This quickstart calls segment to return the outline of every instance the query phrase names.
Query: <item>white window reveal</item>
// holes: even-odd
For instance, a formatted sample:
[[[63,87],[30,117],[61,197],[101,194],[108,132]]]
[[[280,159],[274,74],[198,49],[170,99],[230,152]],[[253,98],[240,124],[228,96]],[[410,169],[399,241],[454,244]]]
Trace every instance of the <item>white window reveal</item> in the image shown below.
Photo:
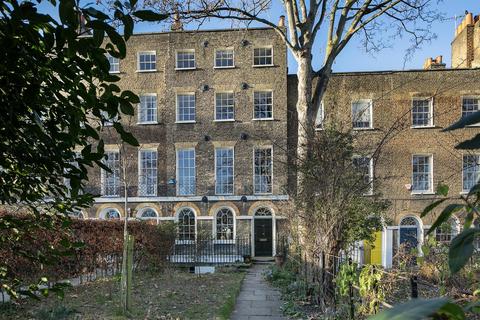
[[[266,148],[254,148],[254,193],[259,194],[267,194],[272,193],[272,183],[273,163],[272,150],[271,146]]]
[[[272,66],[273,64],[273,48],[271,47],[260,47],[258,48],[254,48],[254,61],[253,65],[256,66]]]
[[[139,196],[157,196],[157,150],[140,150],[139,155],[139,191],[138,189]]]
[[[364,194],[369,195],[373,194],[373,160],[371,157],[359,156],[355,156],[353,159],[353,165],[358,171],[361,176],[361,188],[364,192]]]
[[[417,193],[432,192],[433,176],[433,157],[430,155],[413,155],[412,160],[412,192]]]
[[[429,127],[433,126],[433,99],[429,98],[414,98],[412,101],[412,127]]]
[[[156,52],[154,51],[145,51],[143,52],[139,52],[138,55],[138,71],[156,71]]]
[[[325,119],[324,104],[322,100],[318,109],[315,121],[315,128],[316,130],[320,130],[324,129],[324,117]]]
[[[254,91],[254,119],[260,120],[263,119],[273,119],[273,95],[272,91]]]
[[[112,171],[108,172],[102,168],[101,173],[101,183],[102,181],[101,187],[101,191],[103,196],[119,196],[120,186],[120,155],[118,151],[112,151],[110,152],[106,152],[106,159],[103,160],[105,165]]]
[[[140,95],[140,100],[138,116],[138,120],[139,124],[157,123],[157,94],[146,94],[144,95]]]
[[[215,151],[215,190],[216,194],[223,195],[230,195],[234,193],[234,148],[216,148]]]
[[[177,51],[176,56],[176,69],[179,70],[194,69],[196,68],[195,57],[195,51],[193,50],[180,50],[182,51]]]
[[[364,99],[360,100],[352,102],[352,120],[354,129],[368,129],[372,128],[372,100]]]
[[[232,49],[221,49],[215,51],[215,68],[230,68],[234,67],[234,50]]]
[[[182,241],[195,241],[196,235],[196,219],[194,211],[190,208],[182,208],[178,213],[178,239]]]
[[[463,155],[463,192],[469,192],[474,185],[480,183],[480,155]]]
[[[468,97],[463,97],[462,100],[462,117],[465,117],[470,115],[478,111],[480,111],[480,97],[477,97],[472,96]]]
[[[216,217],[215,223],[216,227],[216,240],[234,240],[234,215],[231,209],[227,208],[222,208],[217,212]]]
[[[177,97],[177,122],[195,122],[195,94],[193,93],[185,93],[183,94],[178,94]]]
[[[218,92],[215,96],[215,120],[219,121],[223,121],[234,120],[234,92]]]
[[[195,151],[192,147],[191,149],[181,149],[177,150],[177,191],[178,195],[194,195],[196,191],[196,178],[195,155]]]
[[[119,65],[119,59],[114,57],[109,54],[107,54],[107,58],[110,66],[109,72],[112,73],[118,73],[120,72]]]

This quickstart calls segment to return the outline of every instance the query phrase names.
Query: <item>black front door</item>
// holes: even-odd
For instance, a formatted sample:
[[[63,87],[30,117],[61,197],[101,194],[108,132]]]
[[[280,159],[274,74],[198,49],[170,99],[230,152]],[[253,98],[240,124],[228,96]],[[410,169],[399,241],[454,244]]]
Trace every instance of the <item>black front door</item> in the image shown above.
[[[272,219],[254,219],[254,232],[255,252],[255,256],[264,257],[272,257]]]

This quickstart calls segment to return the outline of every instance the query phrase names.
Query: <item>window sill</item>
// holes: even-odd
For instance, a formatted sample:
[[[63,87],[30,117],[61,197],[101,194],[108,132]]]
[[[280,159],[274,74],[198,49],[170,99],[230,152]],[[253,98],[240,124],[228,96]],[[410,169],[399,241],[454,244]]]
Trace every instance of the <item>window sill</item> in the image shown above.
[[[269,67],[273,67],[276,65],[272,64],[267,64],[269,65],[252,65],[253,68],[262,68]]]
[[[235,119],[216,119],[214,120],[212,121],[214,122],[235,122]]]
[[[268,193],[254,193],[254,195],[258,196],[267,195],[271,195],[274,193],[270,192]]]
[[[149,194],[151,195],[143,194],[138,194],[138,197],[157,197],[157,194]]]
[[[213,240],[213,243],[216,244],[235,244],[235,240],[233,239],[231,240]]]
[[[159,123],[156,121],[149,121],[147,122],[138,122],[135,124],[140,125],[154,125]]]
[[[353,130],[358,131],[372,131],[376,129],[372,127],[367,127],[365,128],[353,128]]]
[[[417,191],[413,192],[412,190],[411,195],[417,196],[415,195],[435,195],[435,192],[431,191]]]
[[[233,69],[236,67],[234,66],[215,66],[212,68],[217,69]]]
[[[176,71],[183,71],[194,70],[198,69],[195,67],[191,67],[189,68],[175,68]]]
[[[431,129],[438,128],[434,125],[427,125],[425,126],[412,126],[409,128],[414,129]]]
[[[118,71],[109,71],[109,74],[119,74],[122,72]]]
[[[324,131],[324,128],[315,128],[315,131]]]
[[[272,118],[253,118],[252,121],[273,121],[276,119]]]
[[[149,70],[136,70],[137,73],[150,73],[157,72],[157,69],[153,69]]]
[[[175,244],[177,245],[178,243],[178,245],[185,244],[193,244],[196,242],[193,240],[175,240]]]
[[[119,195],[101,195],[102,198],[118,198],[121,196]]]
[[[177,121],[174,123],[179,124],[192,124],[197,122],[194,120],[190,120],[192,121]]]

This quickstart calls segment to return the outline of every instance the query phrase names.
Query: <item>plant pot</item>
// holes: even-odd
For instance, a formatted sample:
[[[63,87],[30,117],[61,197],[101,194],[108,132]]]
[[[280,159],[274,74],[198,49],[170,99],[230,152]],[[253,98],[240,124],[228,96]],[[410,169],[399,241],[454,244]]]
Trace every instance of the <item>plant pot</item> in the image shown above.
[[[249,255],[245,255],[244,257],[243,255],[244,263],[246,264],[250,264],[251,262],[251,256]]]
[[[283,265],[285,261],[284,260],[284,256],[282,255],[276,255],[275,257],[275,261],[276,265],[280,267],[283,266]]]

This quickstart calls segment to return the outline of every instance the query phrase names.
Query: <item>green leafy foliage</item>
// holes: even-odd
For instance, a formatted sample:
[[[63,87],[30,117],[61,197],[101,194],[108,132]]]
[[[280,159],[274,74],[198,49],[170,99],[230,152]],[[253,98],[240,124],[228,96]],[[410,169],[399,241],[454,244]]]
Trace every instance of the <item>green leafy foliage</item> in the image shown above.
[[[391,309],[386,310],[379,314],[369,318],[371,320],[422,320],[426,318],[435,314],[437,310],[445,306],[448,302],[448,300],[444,298],[437,299],[433,299],[429,300],[423,299],[414,299],[405,303],[398,305]]]
[[[480,235],[480,228],[469,228],[464,230],[458,235],[453,239],[450,245],[449,256],[449,266],[452,273],[456,273],[462,269],[468,261],[472,255],[474,251],[474,247],[473,242],[476,236]]]

